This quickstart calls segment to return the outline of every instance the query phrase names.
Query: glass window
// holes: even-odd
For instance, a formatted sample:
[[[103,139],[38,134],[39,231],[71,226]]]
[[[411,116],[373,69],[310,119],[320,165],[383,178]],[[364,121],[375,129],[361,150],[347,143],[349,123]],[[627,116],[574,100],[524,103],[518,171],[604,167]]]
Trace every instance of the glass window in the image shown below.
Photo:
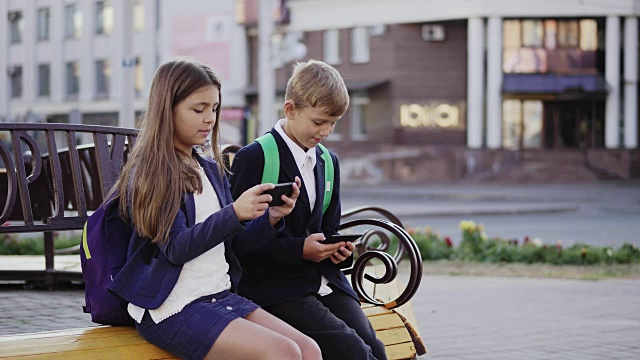
[[[512,49],[513,48],[517,48],[521,47],[521,29],[519,20],[507,20],[503,22],[503,39],[504,45],[503,43],[504,48]]]
[[[350,132],[351,138],[357,140],[362,139],[366,139],[367,132],[367,127],[365,113],[366,107],[370,100],[367,97],[357,96],[352,97],[349,105],[350,113],[349,117],[350,127]]]
[[[22,43],[22,36],[24,29],[24,24],[22,12],[20,11],[9,12],[8,17],[10,25],[10,39],[12,44]]]
[[[544,30],[545,34],[544,39],[544,47],[549,50],[554,50],[557,46],[557,21],[553,20],[546,20],[544,23]]]
[[[144,89],[144,70],[141,59],[140,57],[136,57],[135,60],[135,70],[134,68],[135,76],[134,82],[135,90],[135,95],[139,97],[142,93]]]
[[[509,149],[532,148],[541,148],[542,142],[543,106],[542,101],[536,100],[503,100],[503,148]]]
[[[110,84],[111,73],[111,69],[109,60],[97,60],[96,63],[96,95],[100,97],[107,97],[109,92]]]
[[[590,19],[585,19],[580,21],[580,49],[586,51],[594,51],[598,49],[598,40],[597,21]]]
[[[145,23],[144,4],[142,0],[136,0],[133,5],[133,31],[140,32],[144,31]]]
[[[558,47],[578,47],[579,29],[578,21],[558,21]]]
[[[38,95],[42,97],[46,97],[50,96],[50,64],[39,64],[38,67]]]
[[[522,23],[522,42],[523,46],[528,47],[541,47],[543,43],[543,24],[541,20],[523,20]]]
[[[82,35],[83,21],[82,14],[80,10],[76,4],[68,4],[65,9],[65,36],[68,38],[79,39]]]
[[[577,73],[585,71],[592,72],[596,70],[596,56],[595,52],[602,43],[602,39],[598,38],[603,31],[598,32],[598,23],[595,19],[572,20],[545,20],[527,19],[525,20],[506,20],[503,24],[503,38],[504,42],[503,55],[503,72],[508,73]]]
[[[520,100],[503,100],[503,128],[502,134],[503,138],[502,142],[503,148],[510,149],[516,149],[520,148],[520,140],[522,124],[522,105]]]
[[[103,34],[107,35],[112,33],[113,29],[114,22],[113,11],[113,7],[110,1],[98,1],[96,4],[96,34]]]
[[[368,29],[365,27],[358,27],[351,29],[350,59],[352,63],[365,63],[369,62],[370,58],[369,35]]]
[[[23,77],[22,70],[22,66],[17,65],[10,68],[8,72],[10,78],[11,98],[18,98],[22,97]]]
[[[536,100],[527,100],[523,102],[523,133],[522,144],[523,148],[540,148],[542,144],[541,140],[543,119],[543,106],[542,101]]]
[[[547,72],[548,61],[547,56],[547,52],[541,48],[520,48],[518,49],[508,49],[504,51],[503,70],[506,73],[543,73]]]
[[[341,63],[340,59],[339,48],[339,29],[332,29],[324,31],[323,36],[323,43],[324,61],[329,64],[336,65]]]
[[[45,41],[49,39],[50,19],[50,13],[49,8],[42,8],[37,10],[37,39],[40,41]]]
[[[80,68],[78,62],[68,62],[66,65],[66,95],[79,95],[79,90]]]

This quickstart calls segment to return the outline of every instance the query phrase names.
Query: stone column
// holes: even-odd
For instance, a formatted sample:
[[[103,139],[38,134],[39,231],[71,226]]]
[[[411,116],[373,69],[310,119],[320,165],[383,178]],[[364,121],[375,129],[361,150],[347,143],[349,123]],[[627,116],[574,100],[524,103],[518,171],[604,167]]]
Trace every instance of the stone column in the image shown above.
[[[96,80],[95,82],[96,66],[93,51],[93,45],[96,34],[96,13],[95,2],[78,2],[79,9],[82,13],[83,24],[82,35],[78,42],[80,52],[79,63],[80,69],[79,90],[78,99],[83,106],[94,101],[96,92]]]
[[[113,67],[118,69],[119,103],[118,126],[128,128],[135,128],[135,114],[133,104],[133,100],[135,96],[134,84],[135,72],[135,58],[133,54],[133,22],[132,13],[133,9],[131,0],[123,0],[119,3],[120,7],[119,12],[121,15],[120,24],[121,24],[119,44],[120,44],[119,53],[120,55],[119,62]]]
[[[605,51],[605,77],[609,93],[606,100],[605,119],[605,144],[606,148],[618,148],[620,144],[619,135],[620,107],[620,18],[617,16],[609,16],[606,18]]]
[[[487,48],[487,147],[494,149],[501,148],[502,144],[502,88],[503,74],[502,59],[503,43],[502,18],[498,17],[492,17],[488,19],[487,32],[488,33],[487,40],[488,45]]]
[[[484,38],[485,28],[483,18],[474,17],[468,19],[468,29],[467,92],[467,146],[470,148],[481,148],[483,143],[484,96]]]
[[[637,148],[638,144],[637,128],[638,124],[638,106],[637,102],[638,98],[638,17],[626,17],[624,28],[624,118],[624,148],[631,149]]]
[[[11,112],[10,105],[11,98],[10,91],[10,79],[8,75],[8,69],[10,62],[10,50],[9,35],[3,32],[2,36],[0,36],[0,49],[5,49],[0,56],[0,119],[3,119],[6,123],[10,121]],[[0,1],[0,28],[9,30],[8,15],[8,1]]]
[[[57,104],[64,103],[66,98],[66,84],[65,80],[66,72],[66,62],[64,58],[64,54],[66,49],[65,34],[65,4],[60,0],[50,6],[50,38],[52,53],[50,67],[50,92],[51,102]]]

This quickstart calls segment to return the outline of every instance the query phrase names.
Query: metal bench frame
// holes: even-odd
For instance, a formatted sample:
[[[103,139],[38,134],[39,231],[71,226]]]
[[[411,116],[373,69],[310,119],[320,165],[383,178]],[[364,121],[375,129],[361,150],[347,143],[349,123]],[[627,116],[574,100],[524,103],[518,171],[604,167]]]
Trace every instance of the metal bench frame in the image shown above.
[[[0,156],[6,172],[2,181],[6,181],[7,192],[4,198],[0,196],[0,234],[35,232],[44,232],[45,256],[45,269],[40,271],[26,271],[10,270],[0,271],[0,280],[15,280],[38,281],[50,287],[61,281],[82,281],[82,274],[76,272],[58,271],[54,269],[54,231],[81,230],[91,211],[97,208],[119,176],[128,154],[136,142],[138,130],[104,126],[61,124],[0,123],[0,133],[8,133],[12,152],[0,136]],[[357,242],[357,259],[352,268],[346,269],[345,273],[351,276],[352,285],[362,301],[392,309],[407,303],[418,289],[422,276],[422,260],[416,244],[404,229],[399,219],[386,210],[376,207],[363,207],[343,212],[342,219],[353,218],[339,225],[342,230],[357,227],[365,227],[363,238]],[[365,280],[378,284],[390,283],[398,276],[398,262],[405,258],[409,260],[410,272],[408,284],[396,299],[382,302],[368,294],[363,284]],[[366,269],[373,259],[379,259],[384,265],[387,273],[378,277],[368,274]],[[93,145],[76,145],[76,138],[79,133],[89,133],[93,138]],[[239,147],[233,145],[222,148],[226,166]],[[66,133],[67,148],[58,149],[55,133]],[[34,133],[44,133],[46,152],[41,149],[34,137]],[[399,241],[393,255],[389,253],[394,236]],[[376,218],[362,218],[362,213],[377,213]],[[24,147],[29,150],[25,156]],[[370,246],[376,240],[377,246]]]

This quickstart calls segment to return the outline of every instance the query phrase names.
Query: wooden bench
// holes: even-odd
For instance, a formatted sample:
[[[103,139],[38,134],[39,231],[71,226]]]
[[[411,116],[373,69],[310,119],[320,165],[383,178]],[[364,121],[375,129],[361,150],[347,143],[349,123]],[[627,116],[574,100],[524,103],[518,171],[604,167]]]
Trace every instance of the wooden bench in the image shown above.
[[[82,273],[57,271],[54,265],[54,231],[81,230],[91,211],[97,207],[116,180],[131,148],[135,143],[138,130],[99,126],[60,124],[26,124],[0,123],[0,133],[9,134],[7,143],[0,136],[0,155],[3,165],[0,175],[0,189],[7,189],[0,194],[0,233],[44,232],[46,267],[38,271],[0,270],[0,280],[36,281],[51,287],[62,281],[82,281]],[[411,359],[426,353],[409,301],[416,292],[422,277],[422,263],[417,246],[394,215],[383,209],[375,207],[363,207],[346,211],[342,215],[341,232],[356,231],[365,235],[357,242],[356,259],[353,267],[344,271],[362,302],[362,307],[385,346],[390,359]],[[161,359],[175,358],[170,354],[144,341],[133,327],[96,326],[86,328],[0,336],[0,359],[23,358],[60,358],[69,359],[107,356],[116,358]],[[407,285],[401,285],[398,279],[398,263],[404,259],[410,263]],[[94,142],[90,145],[76,145],[76,138],[79,133],[91,134]],[[234,145],[223,148],[224,160],[228,162],[239,147]],[[65,149],[58,150],[60,141],[65,142]],[[375,212],[375,217],[363,215]]]

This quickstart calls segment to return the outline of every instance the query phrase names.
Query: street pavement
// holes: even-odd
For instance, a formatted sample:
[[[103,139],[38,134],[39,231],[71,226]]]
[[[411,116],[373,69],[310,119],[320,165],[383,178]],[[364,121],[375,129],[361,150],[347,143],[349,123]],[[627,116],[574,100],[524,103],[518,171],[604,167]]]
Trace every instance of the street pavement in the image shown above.
[[[422,337],[430,352],[420,359],[623,359],[640,360],[640,279],[586,280],[451,276],[425,274],[420,289],[411,301]],[[514,185],[396,186],[344,186],[343,191],[343,209],[366,204],[374,204],[390,210],[404,220],[415,216],[419,219],[448,218],[457,219],[487,216],[512,216],[515,221],[529,216],[588,215],[604,220],[596,226],[606,226],[608,220],[626,216],[640,220],[640,183],[604,183],[587,185],[520,186]],[[16,284],[0,285],[0,335],[92,326],[88,315],[82,313],[83,293],[80,287],[68,287],[53,291],[27,290]],[[621,232],[632,240],[637,240],[640,226],[631,220]],[[0,257],[0,269],[10,265],[7,258]]]
[[[555,245],[559,240],[565,247],[577,242],[593,245],[618,247],[627,242],[640,247],[640,182],[605,182],[594,184],[554,184],[550,185],[486,184],[428,185],[344,186],[341,192],[343,209],[367,205],[378,205],[396,214],[409,227],[429,227],[441,236],[448,236],[457,244],[461,238],[461,232],[458,226],[461,220],[473,220],[484,224],[488,236],[522,240],[526,237],[539,238],[545,243]]]

